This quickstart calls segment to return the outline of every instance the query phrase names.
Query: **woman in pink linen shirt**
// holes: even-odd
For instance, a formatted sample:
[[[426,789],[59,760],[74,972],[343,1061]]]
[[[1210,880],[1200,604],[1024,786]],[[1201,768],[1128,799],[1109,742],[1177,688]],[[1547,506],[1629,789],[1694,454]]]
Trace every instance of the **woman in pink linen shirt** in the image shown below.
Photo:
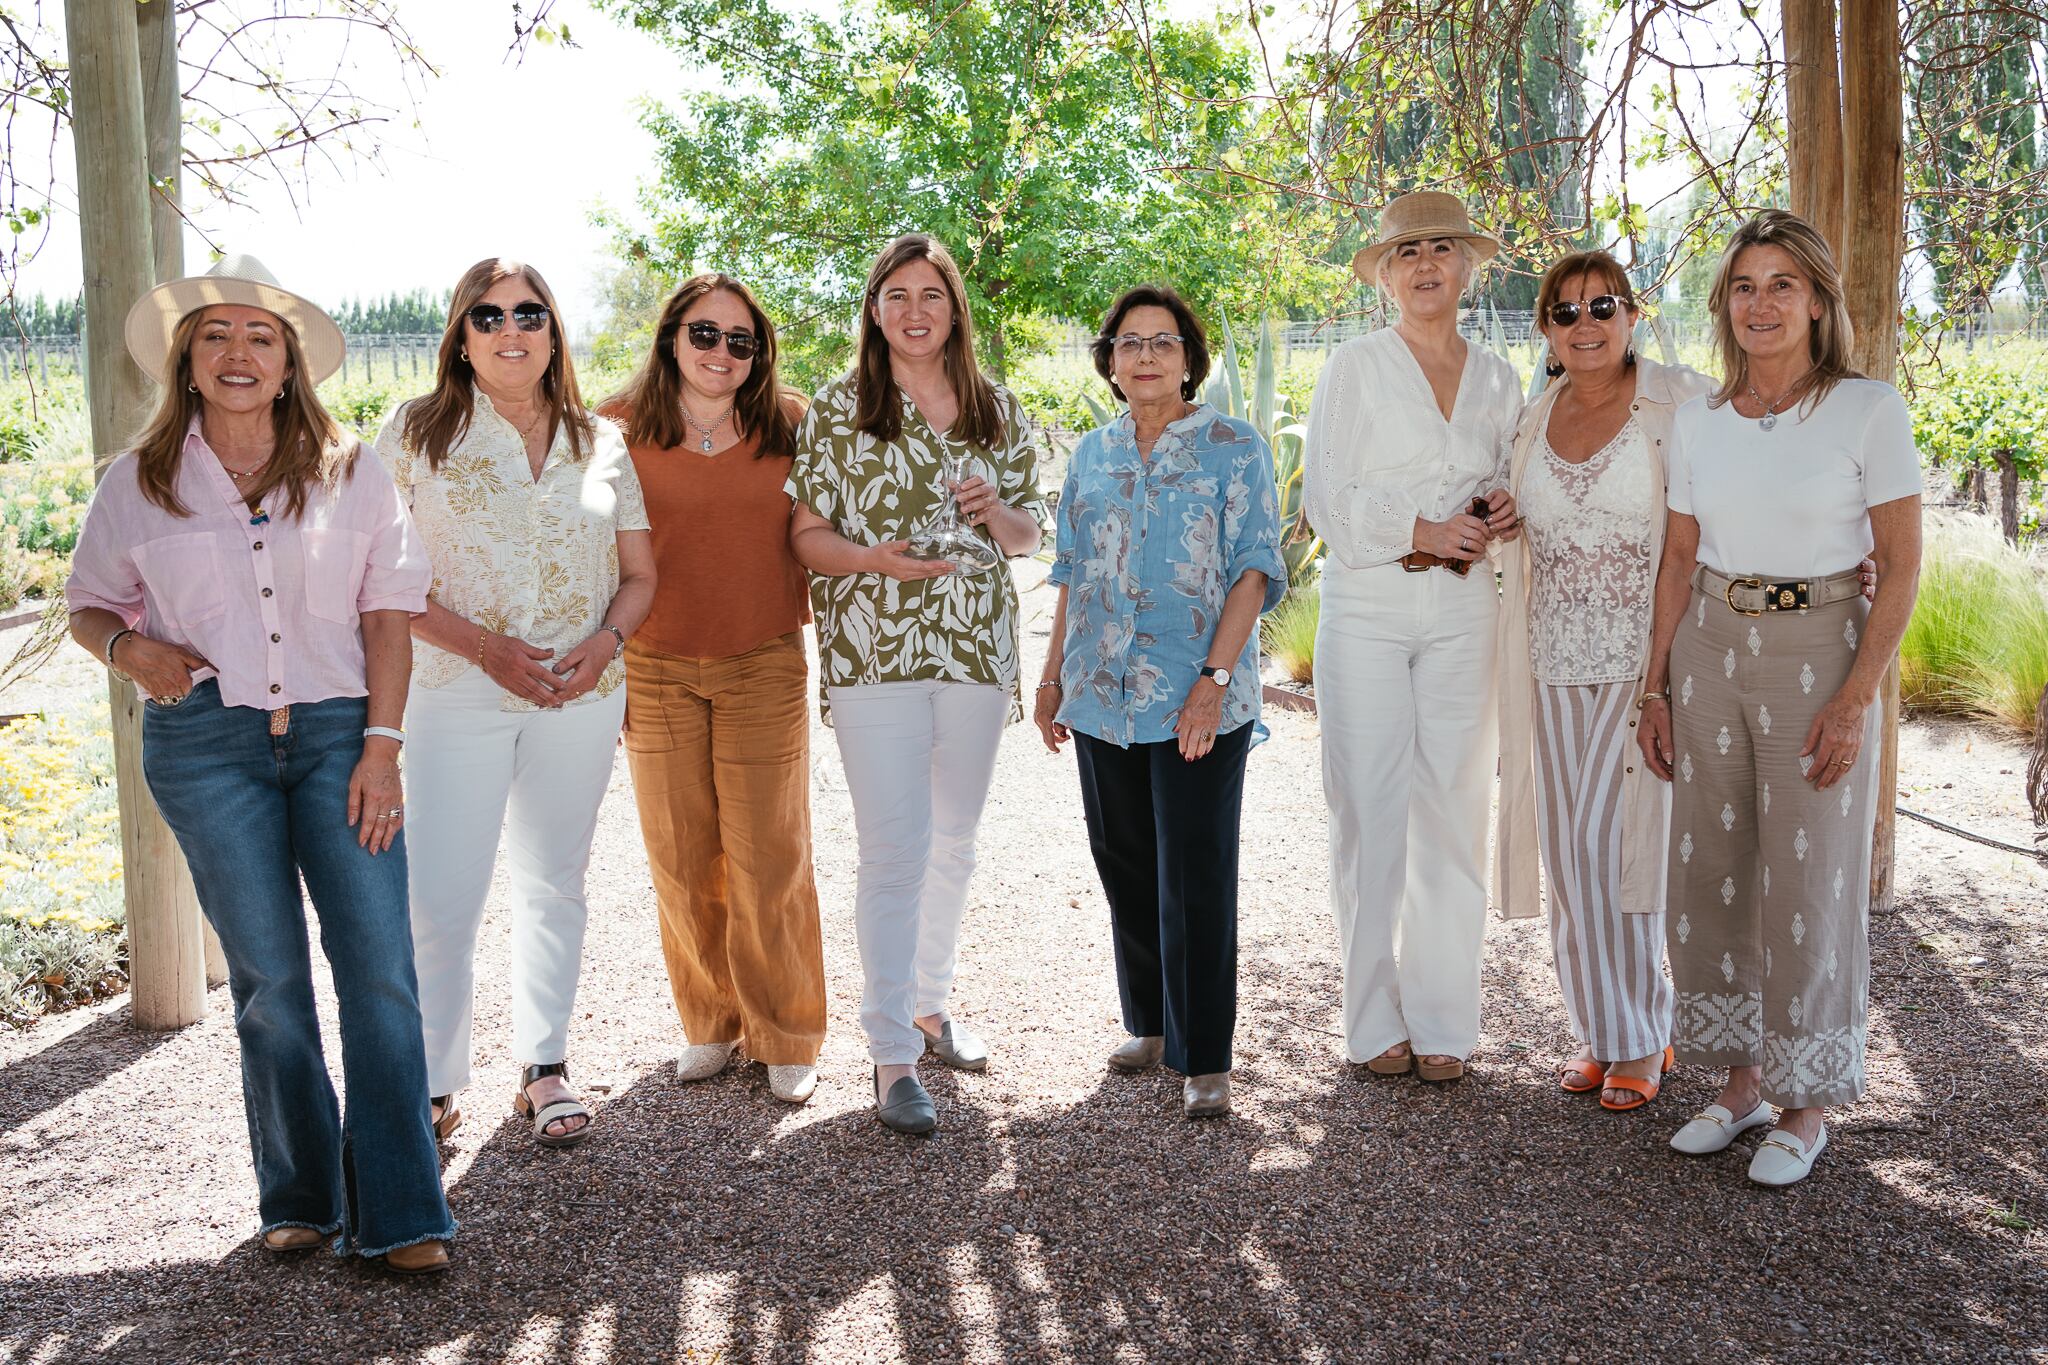
[[[408,918],[398,754],[410,672],[410,617],[425,607],[429,565],[388,472],[321,407],[313,386],[340,363],[342,336],[324,312],[280,287],[253,257],[228,257],[207,274],[161,285],[136,303],[125,329],[131,355],[164,389],[155,414],[132,448],[107,467],[80,534],[67,591],[73,638],[144,692],[143,769],[149,788],[189,863],[201,904],[228,958],[265,1250],[284,1253],[328,1244],[410,1274],[445,1269],[452,1232],[424,1095],[425,1060]],[[312,898],[337,997],[348,1110],[344,1128],[322,1054],[300,881]]]

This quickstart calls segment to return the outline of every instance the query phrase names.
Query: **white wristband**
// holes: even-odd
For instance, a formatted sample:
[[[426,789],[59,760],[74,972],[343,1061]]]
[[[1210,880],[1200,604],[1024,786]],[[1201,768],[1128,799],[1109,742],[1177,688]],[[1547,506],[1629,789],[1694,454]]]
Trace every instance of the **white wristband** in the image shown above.
[[[401,730],[382,726],[369,726],[362,731],[365,738],[373,736],[387,738],[397,742],[402,745],[404,741],[404,735]]]

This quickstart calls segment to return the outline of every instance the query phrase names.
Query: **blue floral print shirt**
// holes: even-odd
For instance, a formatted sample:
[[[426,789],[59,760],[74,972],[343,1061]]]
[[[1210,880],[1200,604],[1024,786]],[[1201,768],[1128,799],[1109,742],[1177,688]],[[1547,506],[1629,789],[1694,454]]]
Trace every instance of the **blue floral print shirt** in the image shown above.
[[[1059,722],[1119,747],[1172,740],[1181,704],[1204,667],[1229,589],[1249,570],[1267,575],[1261,613],[1279,604],[1287,588],[1271,453],[1256,429],[1205,404],[1165,429],[1147,460],[1140,455],[1129,413],[1081,438],[1070,461],[1057,512],[1057,553],[1049,579],[1068,588]],[[1231,670],[1219,731],[1226,733],[1259,718],[1258,632],[1254,630]]]

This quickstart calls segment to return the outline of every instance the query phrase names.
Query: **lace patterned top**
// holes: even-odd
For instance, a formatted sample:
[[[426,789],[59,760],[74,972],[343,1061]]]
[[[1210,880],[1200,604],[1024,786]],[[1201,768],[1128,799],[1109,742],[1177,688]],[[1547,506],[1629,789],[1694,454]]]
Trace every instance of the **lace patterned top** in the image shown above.
[[[1520,511],[1530,543],[1530,654],[1537,681],[1550,685],[1582,685],[1632,681],[1642,676],[1641,646],[1653,599],[1652,533],[1663,499],[1640,425],[1632,415],[1613,439],[1581,464],[1565,462],[1541,434],[1523,481]]]

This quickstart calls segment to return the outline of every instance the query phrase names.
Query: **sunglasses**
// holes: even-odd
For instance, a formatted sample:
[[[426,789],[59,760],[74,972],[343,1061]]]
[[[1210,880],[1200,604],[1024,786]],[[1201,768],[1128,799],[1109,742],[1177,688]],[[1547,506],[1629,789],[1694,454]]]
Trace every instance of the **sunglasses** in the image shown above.
[[[1182,335],[1163,332],[1147,338],[1131,332],[1115,338],[1116,350],[1126,356],[1134,356],[1140,353],[1169,355],[1178,350],[1183,341]]]
[[[1562,327],[1574,325],[1579,319],[1582,311],[1589,312],[1595,321],[1604,322],[1611,320],[1623,305],[1623,300],[1611,294],[1604,294],[1582,303],[1578,301],[1559,301],[1550,307],[1548,317],[1553,324]]]
[[[527,333],[539,332],[548,326],[551,315],[549,308],[539,302],[527,301],[514,306],[510,314],[518,330]],[[490,335],[500,330],[506,319],[506,310],[500,305],[486,303],[474,306],[465,313],[468,322],[479,334]]]
[[[734,359],[743,360],[752,358],[760,349],[760,340],[753,332],[744,330],[721,330],[715,323],[701,321],[688,324],[685,334],[691,346],[698,351],[711,351],[723,338],[729,353]]]

